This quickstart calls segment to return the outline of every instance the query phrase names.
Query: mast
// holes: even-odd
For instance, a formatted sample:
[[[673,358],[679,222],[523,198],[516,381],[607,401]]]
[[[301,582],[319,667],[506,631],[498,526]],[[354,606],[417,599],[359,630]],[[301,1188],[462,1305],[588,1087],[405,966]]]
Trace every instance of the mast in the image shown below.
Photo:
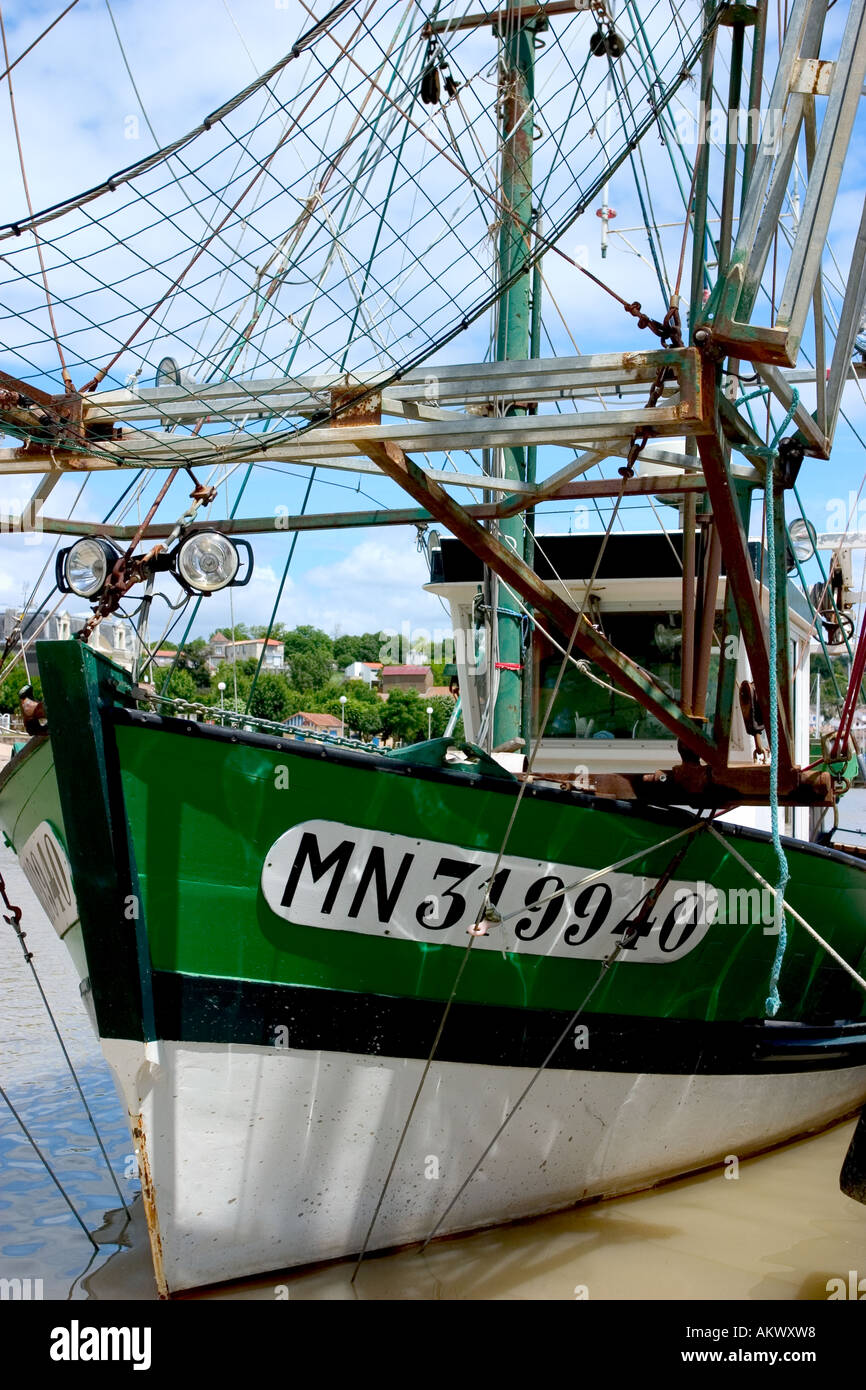
[[[500,80],[501,196],[503,206],[499,240],[499,283],[504,286],[528,259],[532,213],[532,173],[535,36],[540,20],[523,17],[511,0],[500,47]],[[526,685],[522,665],[522,610],[512,590],[501,580],[497,583],[494,619],[497,635],[496,652],[498,683],[492,721],[492,747],[521,736]],[[531,278],[527,269],[503,294],[498,305],[496,361],[527,360],[531,350]],[[499,537],[523,560],[526,554],[525,529],[521,515],[499,522]],[[502,449],[502,477],[526,482],[526,447]],[[511,406],[509,415],[526,415],[524,406]]]

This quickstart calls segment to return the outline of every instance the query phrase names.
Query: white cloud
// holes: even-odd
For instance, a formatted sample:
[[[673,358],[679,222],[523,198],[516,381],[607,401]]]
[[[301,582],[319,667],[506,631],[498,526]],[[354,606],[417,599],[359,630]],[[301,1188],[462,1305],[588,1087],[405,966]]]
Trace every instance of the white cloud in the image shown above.
[[[330,632],[352,633],[389,628],[399,630],[406,622],[413,628],[450,629],[450,619],[435,596],[426,594],[421,587],[430,579],[426,561],[415,549],[414,534],[402,531],[397,535],[375,536],[362,540],[332,564],[314,565],[288,585],[279,608],[279,618],[291,626],[308,623]],[[246,599],[238,599],[235,606],[248,607]]]

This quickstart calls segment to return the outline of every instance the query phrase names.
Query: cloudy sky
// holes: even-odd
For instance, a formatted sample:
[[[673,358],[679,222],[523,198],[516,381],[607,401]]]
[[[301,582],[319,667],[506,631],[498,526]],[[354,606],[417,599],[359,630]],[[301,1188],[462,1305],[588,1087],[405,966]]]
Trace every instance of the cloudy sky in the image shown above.
[[[17,114],[32,202],[37,210],[90,186],[155,147],[182,133],[286,52],[311,22],[304,0],[110,0],[78,0],[78,4],[12,73]],[[436,629],[447,623],[440,602],[421,590],[427,573],[411,528],[300,534],[278,616],[289,624],[309,622],[333,632],[412,626]],[[650,259],[632,175],[626,163],[611,181],[610,201],[617,211],[608,258],[600,257],[600,225],[594,205],[567,233],[562,246],[630,300],[640,300],[658,318],[665,309]],[[625,350],[648,344],[635,325],[609,298],[555,257],[548,257],[544,267],[559,308],[547,318],[552,345],[558,353]],[[866,408],[857,389],[849,389],[845,404],[850,423],[842,423],[831,464],[807,460],[801,476],[802,500],[820,530],[855,496],[862,476],[864,451],[853,430],[866,436]],[[831,248],[842,270],[827,257],[829,291],[837,303],[866,188],[866,143],[858,126],[847,163],[844,189],[831,227]],[[678,260],[682,203],[667,152],[652,133],[643,143],[644,166],[669,268]],[[405,504],[388,484],[343,472],[319,473],[307,509],[316,513]],[[237,621],[267,621],[290,540],[282,533],[256,543],[257,567],[252,583],[231,599]],[[258,470],[245,495],[244,511],[255,516],[300,511],[306,483],[305,469]],[[0,604],[18,605],[48,559],[53,541],[30,544],[7,536],[0,551]],[[94,474],[76,503],[82,480],[66,476],[49,499],[49,514],[101,520],[118,493],[117,479]],[[63,8],[62,0],[5,0],[2,9],[10,58],[18,55]],[[26,210],[6,91],[0,93],[0,179],[4,192],[2,220],[10,221]],[[482,360],[488,347],[490,320],[485,318],[449,348],[449,361]],[[230,598],[225,592],[203,602],[193,633],[206,633],[231,621]],[[33,480],[6,477],[1,509],[14,512],[28,496]],[[481,54],[473,96],[484,99],[485,43],[494,59],[493,36],[480,30],[467,54]],[[545,530],[562,532],[575,526],[574,509],[561,504],[547,509]],[[181,478],[169,495],[163,515],[183,512],[189,485]],[[650,25],[661,25],[671,5],[652,0],[644,8]],[[828,43],[837,39],[847,7],[836,6],[828,17]],[[696,91],[686,85],[676,103],[681,118],[695,106]],[[626,527],[657,526],[652,514],[625,515]],[[0,343],[0,367],[14,373],[21,368]],[[540,460],[540,475],[562,464],[563,454]],[[586,63],[582,52],[567,55],[572,69]],[[866,501],[854,521],[866,528]],[[328,8],[317,2],[311,6],[320,16]],[[685,0],[683,14],[696,7]]]

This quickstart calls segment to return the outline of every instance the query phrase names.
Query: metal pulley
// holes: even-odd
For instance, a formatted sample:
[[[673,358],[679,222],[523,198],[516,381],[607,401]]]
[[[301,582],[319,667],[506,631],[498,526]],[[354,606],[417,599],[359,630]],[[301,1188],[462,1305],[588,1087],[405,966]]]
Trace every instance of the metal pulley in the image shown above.
[[[625,42],[612,25],[608,28],[599,27],[590,38],[590,54],[597,57],[606,56],[615,59],[619,58],[625,50]]]
[[[765,734],[765,723],[762,709],[755,685],[748,681],[742,681],[739,688],[739,703],[746,731],[755,740],[754,761],[764,763],[767,759],[767,753],[761,737]]]
[[[827,582],[819,582],[811,586],[809,593],[811,603],[820,618],[825,630],[825,639],[828,646],[840,646],[854,635],[855,624],[848,606],[845,602],[845,573],[835,553],[831,560]]]
[[[424,103],[430,105],[438,105],[440,101],[440,84],[438,66],[432,62],[424,71],[421,83],[421,98]]]

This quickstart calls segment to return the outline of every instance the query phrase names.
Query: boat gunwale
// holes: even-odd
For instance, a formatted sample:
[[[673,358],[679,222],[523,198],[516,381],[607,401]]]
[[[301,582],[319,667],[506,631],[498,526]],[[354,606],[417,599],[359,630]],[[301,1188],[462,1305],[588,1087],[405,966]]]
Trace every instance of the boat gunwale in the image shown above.
[[[35,755],[36,751],[50,741],[50,733],[46,731],[37,735],[31,735],[26,743],[17,752],[13,752],[6,764],[0,771],[0,793],[14,775],[29,758]]]
[[[453,785],[472,786],[486,791],[516,795],[521,785],[516,778],[410,762],[371,752],[367,753],[323,743],[313,744],[294,739],[289,729],[285,737],[162,715],[157,713],[115,706],[104,711],[104,717],[113,725],[152,728],[171,734],[191,736],[228,744],[262,748],[292,755]],[[536,800],[642,818],[666,827],[687,827],[695,824],[696,817],[677,807],[662,807],[615,798],[601,797],[585,791],[567,791],[530,783],[525,794]],[[782,835],[781,842],[786,849],[833,861],[866,875],[866,861],[837,848]],[[773,839],[770,832],[725,821],[712,823],[723,837],[772,845]]]

